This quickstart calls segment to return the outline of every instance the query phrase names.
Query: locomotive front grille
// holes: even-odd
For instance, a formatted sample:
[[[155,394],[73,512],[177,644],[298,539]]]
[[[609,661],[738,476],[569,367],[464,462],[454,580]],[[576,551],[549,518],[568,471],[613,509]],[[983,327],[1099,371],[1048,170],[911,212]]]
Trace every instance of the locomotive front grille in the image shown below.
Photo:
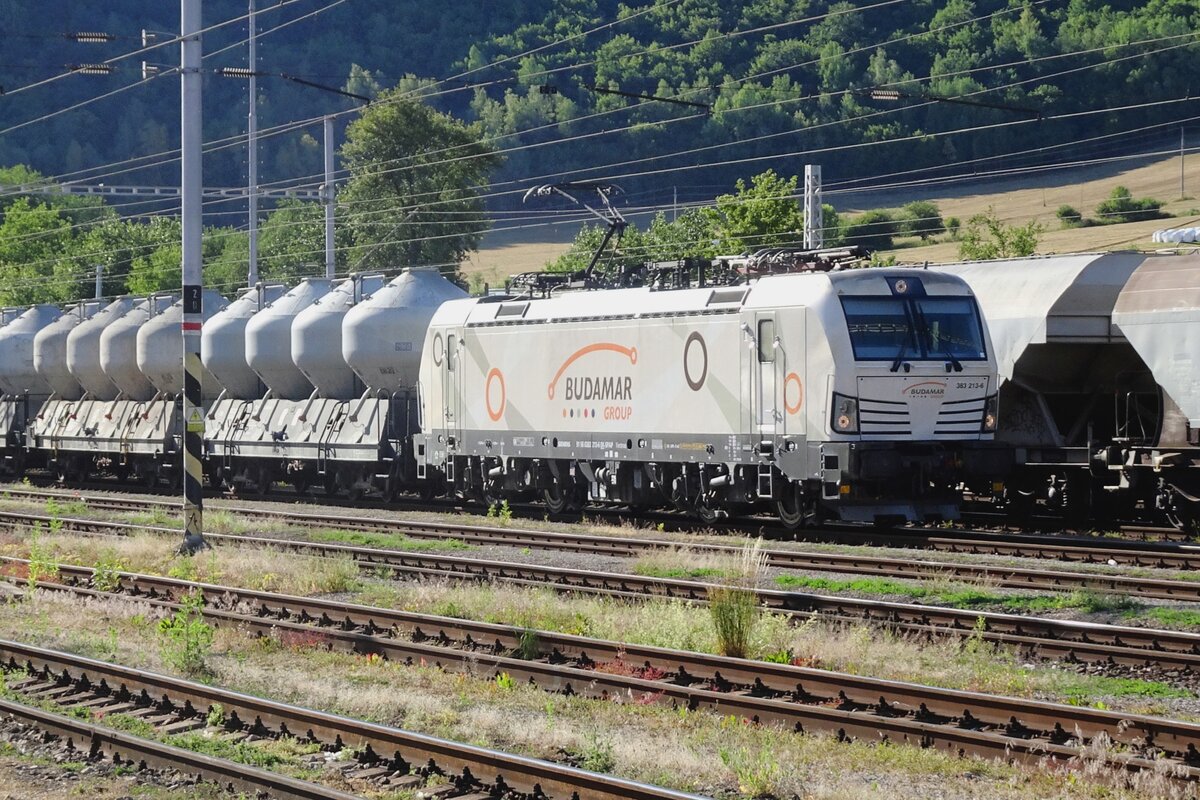
[[[935,429],[937,434],[961,434],[978,433],[982,428],[986,402],[985,398],[973,398],[971,399],[945,402],[939,411]]]
[[[859,416],[860,434],[909,435],[913,431],[907,402],[878,400],[860,398]]]

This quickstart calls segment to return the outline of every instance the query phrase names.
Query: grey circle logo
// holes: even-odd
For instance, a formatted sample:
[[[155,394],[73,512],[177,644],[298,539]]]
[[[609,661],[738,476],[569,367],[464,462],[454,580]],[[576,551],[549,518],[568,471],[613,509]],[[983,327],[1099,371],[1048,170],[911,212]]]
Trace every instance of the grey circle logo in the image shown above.
[[[687,339],[685,345],[683,359],[685,378],[690,388],[694,391],[700,391],[706,381],[708,366],[708,357],[706,344],[703,337],[697,332],[692,332]],[[694,359],[698,359],[698,364],[694,363]],[[692,376],[698,373],[698,379]]]

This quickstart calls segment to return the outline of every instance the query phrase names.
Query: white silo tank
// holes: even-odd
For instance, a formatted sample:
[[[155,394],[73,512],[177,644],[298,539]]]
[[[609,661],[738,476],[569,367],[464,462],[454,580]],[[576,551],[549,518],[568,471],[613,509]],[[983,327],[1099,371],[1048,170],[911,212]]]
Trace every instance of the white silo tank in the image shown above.
[[[206,322],[203,327],[201,340],[202,362],[229,397],[240,399],[257,398],[260,393],[260,379],[247,363],[246,346],[246,327],[252,317],[262,308],[282,296],[287,288],[280,284],[261,284],[244,291],[241,296]]]
[[[68,336],[76,327],[99,311],[100,303],[96,301],[81,301],[73,306],[69,306],[59,318],[38,332],[33,341],[33,365],[36,372],[60,399],[77,400],[83,395],[83,389],[68,369],[66,356]]]
[[[383,287],[384,279],[382,275],[362,275],[343,281],[295,317],[291,332],[292,360],[323,398],[350,399],[357,395],[355,384],[355,374],[343,357],[342,336],[343,322],[348,312],[364,297]]]
[[[34,396],[48,396],[52,391],[50,384],[36,370],[34,364],[34,344],[37,334],[62,316],[62,311],[58,306],[50,304],[39,304],[31,307],[11,322],[0,329],[0,394],[19,396],[27,393]]]
[[[325,278],[307,278],[275,301],[267,305],[250,319],[245,328],[245,350],[247,363],[277,398],[296,400],[307,398],[313,392],[313,386],[293,362],[291,348],[291,329],[297,315],[331,290],[333,281]]]
[[[170,306],[177,299],[172,295],[153,295],[139,303],[105,328],[100,337],[100,364],[105,373],[126,399],[142,401],[153,399],[156,389],[139,368],[137,360],[137,339],[140,328],[156,315]]]
[[[117,398],[118,390],[103,369],[100,359],[100,340],[105,329],[145,298],[122,297],[115,300],[92,316],[78,325],[69,333],[66,343],[66,363],[71,374],[92,398],[100,400],[111,400]]]
[[[137,335],[137,366],[158,392],[170,395],[180,395],[183,390],[182,337],[182,301],[176,301],[167,309],[158,314],[142,325]],[[229,307],[229,302],[214,290],[205,290],[202,299],[203,318],[206,327],[210,319]],[[208,369],[204,368],[202,372],[203,395],[207,398],[216,396],[221,390],[218,382]]]
[[[441,303],[468,296],[463,290],[432,269],[413,269],[406,271],[349,311],[343,323],[342,345],[343,357],[367,387],[373,390],[391,393],[412,388],[417,382],[420,359],[427,326]]]

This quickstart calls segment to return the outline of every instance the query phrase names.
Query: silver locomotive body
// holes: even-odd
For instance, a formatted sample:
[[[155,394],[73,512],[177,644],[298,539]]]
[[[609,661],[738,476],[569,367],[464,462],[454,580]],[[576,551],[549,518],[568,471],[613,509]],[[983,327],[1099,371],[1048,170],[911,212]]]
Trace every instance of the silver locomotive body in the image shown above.
[[[590,501],[694,510],[707,519],[756,506],[772,508],[790,526],[823,516],[852,520],[952,518],[957,515],[957,485],[995,474],[997,460],[989,445],[995,426],[996,365],[974,299],[964,282],[950,276],[916,270],[880,269],[766,276],[745,285],[660,290],[644,288],[570,293],[546,299],[463,300],[444,304],[431,323],[421,363],[422,433],[415,438],[418,477],[485,501],[539,496],[556,512]]]

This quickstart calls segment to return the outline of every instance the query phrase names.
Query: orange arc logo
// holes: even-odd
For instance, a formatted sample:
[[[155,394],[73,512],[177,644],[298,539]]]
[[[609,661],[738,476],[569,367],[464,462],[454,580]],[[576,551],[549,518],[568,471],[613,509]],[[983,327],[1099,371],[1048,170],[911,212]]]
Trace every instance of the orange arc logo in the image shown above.
[[[556,372],[548,387],[548,398],[555,399],[556,386],[563,373],[576,361],[584,356],[594,352],[607,351],[615,352],[627,356],[630,360],[631,365],[637,365],[637,348],[623,346],[612,343],[594,343],[578,350],[566,359]]]
[[[803,404],[804,394],[803,385],[800,378],[797,373],[791,372],[786,376],[784,384],[784,403],[785,409],[789,415],[794,415],[799,412]],[[788,399],[789,387],[794,384],[795,386],[795,392],[796,398],[794,404]]]
[[[492,368],[487,375],[485,382],[485,402],[488,415],[491,420],[495,422],[500,420],[504,413],[506,406],[506,390],[503,375],[500,370],[496,368]],[[492,386],[493,380],[497,381],[499,385],[500,396],[498,408],[493,409],[492,396]]]

